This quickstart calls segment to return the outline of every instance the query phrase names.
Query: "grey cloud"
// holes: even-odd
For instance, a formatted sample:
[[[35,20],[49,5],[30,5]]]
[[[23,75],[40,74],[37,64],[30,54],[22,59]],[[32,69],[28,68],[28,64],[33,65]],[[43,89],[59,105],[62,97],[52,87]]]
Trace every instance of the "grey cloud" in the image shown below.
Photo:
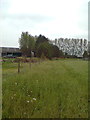
[[[15,15],[11,15],[7,14],[9,15],[1,15],[0,18],[6,20],[6,19],[17,20],[27,20],[27,19],[34,22],[42,22],[46,21],[44,22],[49,21],[54,19],[54,17],[41,15],[36,14],[30,15],[26,14],[22,14],[18,15],[20,14],[17,15],[13,14]]]

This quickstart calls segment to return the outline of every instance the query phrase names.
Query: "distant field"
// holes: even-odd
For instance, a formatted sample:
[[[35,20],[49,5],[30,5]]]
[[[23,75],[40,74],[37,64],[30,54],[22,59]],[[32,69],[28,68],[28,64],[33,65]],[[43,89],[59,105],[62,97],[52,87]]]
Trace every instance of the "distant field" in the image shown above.
[[[71,59],[63,60],[59,60],[45,61],[39,64],[40,63],[33,63],[30,70],[30,64],[28,63],[22,63],[21,66],[21,71],[19,75],[17,72],[17,63],[13,63],[9,62],[3,63],[3,81],[2,79],[3,87],[3,108],[2,115],[3,113],[3,118],[87,118],[88,116],[88,62],[86,61],[75,59]]]

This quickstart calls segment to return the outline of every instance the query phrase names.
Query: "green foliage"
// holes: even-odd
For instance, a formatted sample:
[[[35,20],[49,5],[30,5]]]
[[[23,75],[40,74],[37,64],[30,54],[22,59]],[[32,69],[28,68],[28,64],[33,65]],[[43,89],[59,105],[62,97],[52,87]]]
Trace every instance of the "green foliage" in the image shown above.
[[[36,47],[40,44],[44,42],[49,42],[48,38],[44,37],[46,36],[40,35],[37,37],[36,43]]]
[[[49,51],[49,41],[45,36],[41,35],[40,34],[37,38],[35,46],[36,55],[37,57],[41,57],[42,55],[46,57],[48,57]]]
[[[59,50],[59,57],[64,57],[64,52],[63,54],[62,50]]]
[[[88,58],[88,52],[86,50],[83,55],[83,58]]]
[[[52,45],[52,49],[53,53],[52,57],[59,57],[60,56],[60,52],[58,47],[56,45]]]
[[[31,51],[34,51],[36,57],[41,57],[43,55],[47,58],[52,59],[54,57],[59,57],[63,56],[62,50],[61,52],[58,47],[55,45],[50,44],[49,39],[42,35],[36,36],[34,37],[28,34],[28,32],[22,32],[21,37],[19,40],[20,46],[20,48],[23,54],[27,56],[31,56]]]
[[[47,42],[42,42],[44,43],[40,43],[37,48],[37,57],[41,57],[42,55],[42,54],[47,58],[52,59],[54,57],[58,57],[63,56],[62,50],[61,52],[58,47],[55,45],[53,45]]]
[[[20,48],[23,54],[23,55],[30,56],[31,56],[31,51],[33,51],[35,47],[35,44],[34,37],[28,34],[28,32],[22,32],[21,37],[19,40]]]
[[[36,46],[36,55],[37,57],[41,57],[42,54],[46,57],[50,59],[52,59],[54,57],[59,57],[63,55],[63,54],[56,45],[53,45],[49,43],[49,41],[45,36],[39,35],[38,39],[37,37]]]
[[[40,57],[42,56],[42,54],[46,57],[50,59],[51,59],[52,55],[52,45],[47,42],[42,42],[44,43],[40,43],[37,48],[37,56]]]

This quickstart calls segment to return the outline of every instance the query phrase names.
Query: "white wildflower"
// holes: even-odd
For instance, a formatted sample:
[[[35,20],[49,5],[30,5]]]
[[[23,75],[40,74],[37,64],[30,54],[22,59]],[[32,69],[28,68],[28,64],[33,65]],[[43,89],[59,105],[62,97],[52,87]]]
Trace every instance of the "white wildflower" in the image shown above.
[[[26,102],[29,103],[29,101]]]
[[[16,96],[16,94],[13,95]]]
[[[15,82],[15,85],[17,85],[17,82]]]
[[[32,91],[31,92],[32,94]]]
[[[32,99],[36,101],[36,98],[34,98]]]

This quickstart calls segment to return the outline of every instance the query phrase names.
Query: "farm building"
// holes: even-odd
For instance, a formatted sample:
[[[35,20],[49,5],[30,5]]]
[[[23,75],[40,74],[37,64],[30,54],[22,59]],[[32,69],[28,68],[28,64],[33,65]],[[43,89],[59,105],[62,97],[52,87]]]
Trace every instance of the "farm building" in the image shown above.
[[[3,56],[1,57],[12,54],[14,56],[21,56],[22,54],[19,48],[6,47],[0,47],[0,56]]]

